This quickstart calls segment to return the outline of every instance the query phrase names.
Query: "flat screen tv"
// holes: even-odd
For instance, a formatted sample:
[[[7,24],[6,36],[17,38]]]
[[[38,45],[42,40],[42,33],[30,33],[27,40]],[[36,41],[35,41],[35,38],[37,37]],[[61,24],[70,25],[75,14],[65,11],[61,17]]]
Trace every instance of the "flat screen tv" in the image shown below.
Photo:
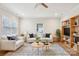
[[[70,36],[70,28],[64,28],[64,35],[66,36]]]

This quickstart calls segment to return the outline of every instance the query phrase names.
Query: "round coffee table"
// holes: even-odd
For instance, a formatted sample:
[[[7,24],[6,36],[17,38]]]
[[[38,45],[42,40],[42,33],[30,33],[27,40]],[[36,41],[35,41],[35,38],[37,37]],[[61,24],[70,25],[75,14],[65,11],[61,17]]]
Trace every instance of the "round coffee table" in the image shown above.
[[[47,51],[51,45],[51,43],[46,43],[48,44],[44,44],[45,50]]]
[[[37,48],[38,54],[39,56],[39,48],[43,48],[44,46],[45,45],[41,42],[38,43],[34,42],[33,44],[32,42],[32,47],[35,48]]]

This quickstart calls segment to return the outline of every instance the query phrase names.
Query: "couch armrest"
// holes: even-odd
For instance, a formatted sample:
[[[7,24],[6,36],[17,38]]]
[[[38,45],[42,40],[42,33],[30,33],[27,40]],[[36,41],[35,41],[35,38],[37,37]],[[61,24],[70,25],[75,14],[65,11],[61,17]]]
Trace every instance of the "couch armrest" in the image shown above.
[[[16,41],[14,40],[1,40],[1,50],[10,50],[14,49],[15,51],[15,47]]]
[[[25,38],[20,36],[17,38],[23,40]]]
[[[54,36],[50,35],[50,38],[53,42],[53,37]]]
[[[54,36],[50,35],[50,39],[54,38],[52,37]]]

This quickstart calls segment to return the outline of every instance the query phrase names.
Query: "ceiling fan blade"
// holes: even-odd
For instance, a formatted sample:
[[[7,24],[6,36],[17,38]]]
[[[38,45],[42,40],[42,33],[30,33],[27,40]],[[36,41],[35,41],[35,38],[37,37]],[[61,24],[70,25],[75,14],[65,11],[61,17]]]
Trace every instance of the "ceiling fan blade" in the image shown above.
[[[41,3],[41,6],[42,4],[45,8],[49,8],[48,7],[45,3]]]
[[[40,5],[39,4],[40,3],[35,4],[35,8],[36,8]]]

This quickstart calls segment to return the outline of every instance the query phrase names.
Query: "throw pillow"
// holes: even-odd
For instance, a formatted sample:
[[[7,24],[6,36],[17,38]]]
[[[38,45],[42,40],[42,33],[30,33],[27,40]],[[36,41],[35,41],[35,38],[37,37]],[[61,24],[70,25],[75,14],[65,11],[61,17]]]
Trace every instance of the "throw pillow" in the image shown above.
[[[11,37],[9,36],[6,37],[8,38],[6,39],[11,40]]]
[[[29,34],[30,39],[31,38],[34,38],[34,34]]]
[[[46,38],[50,38],[50,33],[46,33],[45,36]]]

